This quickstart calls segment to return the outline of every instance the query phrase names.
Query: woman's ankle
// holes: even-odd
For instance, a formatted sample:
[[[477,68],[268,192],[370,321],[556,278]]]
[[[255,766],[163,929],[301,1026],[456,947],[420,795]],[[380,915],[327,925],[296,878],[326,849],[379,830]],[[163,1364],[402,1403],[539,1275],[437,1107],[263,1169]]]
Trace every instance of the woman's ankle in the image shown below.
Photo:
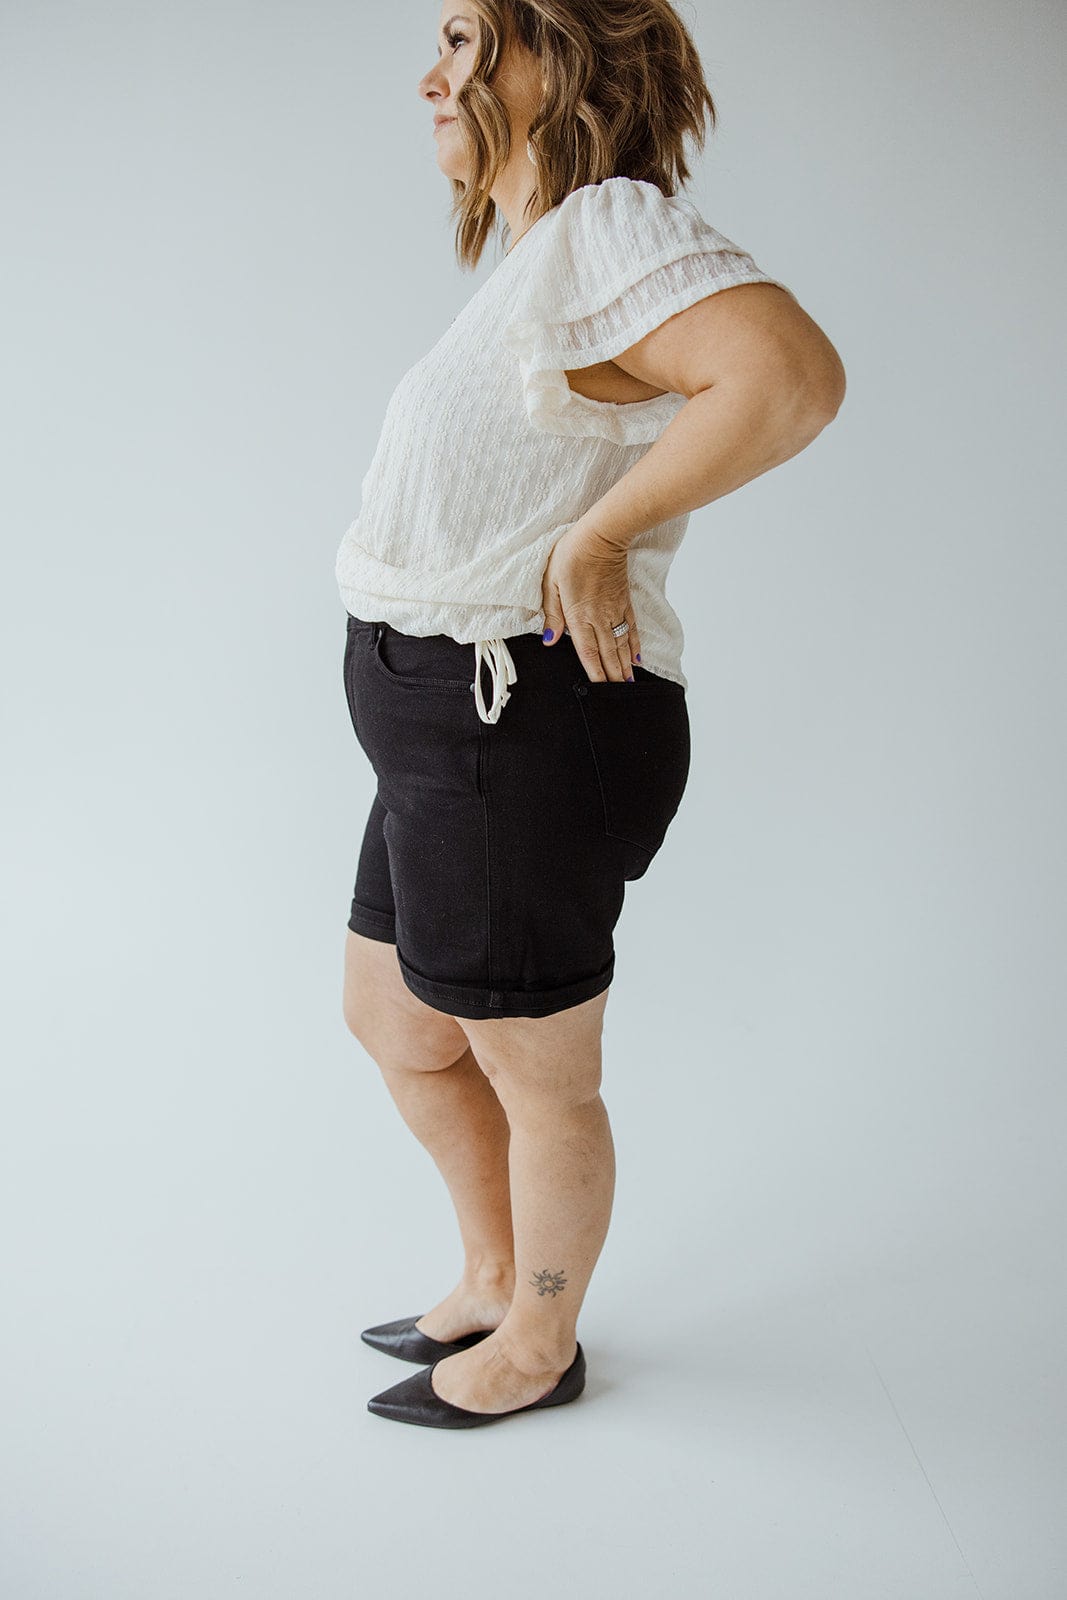
[[[510,1303],[515,1290],[515,1271],[513,1263],[482,1264],[477,1267],[467,1267],[460,1282],[459,1288],[471,1297],[486,1300],[492,1303]]]

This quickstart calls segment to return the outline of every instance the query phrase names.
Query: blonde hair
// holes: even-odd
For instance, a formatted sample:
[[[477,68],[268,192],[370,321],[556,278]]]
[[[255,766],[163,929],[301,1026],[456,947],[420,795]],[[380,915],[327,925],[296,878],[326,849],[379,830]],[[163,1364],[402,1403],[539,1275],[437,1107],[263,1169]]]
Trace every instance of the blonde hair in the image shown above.
[[[489,190],[511,154],[508,114],[491,83],[508,48],[518,45],[537,57],[545,90],[530,127],[529,138],[535,156],[536,188],[527,208],[527,225],[560,203],[573,190],[617,175],[650,182],[670,196],[691,176],[683,145],[687,137],[703,149],[706,120],[714,131],[718,117],[691,34],[669,0],[469,0],[481,23],[473,70],[456,95],[457,117],[471,159],[467,180],[451,179],[456,253],[460,264],[474,269],[499,218]]]

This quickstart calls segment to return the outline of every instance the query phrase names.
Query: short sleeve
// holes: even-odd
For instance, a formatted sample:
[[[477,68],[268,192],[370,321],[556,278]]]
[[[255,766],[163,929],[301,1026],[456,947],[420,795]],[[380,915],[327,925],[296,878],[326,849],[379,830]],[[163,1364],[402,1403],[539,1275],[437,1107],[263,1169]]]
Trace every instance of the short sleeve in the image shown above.
[[[761,270],[747,252],[713,228],[685,197],[668,197],[653,183],[618,176],[571,192],[545,220],[546,230],[502,333],[504,344],[518,359],[528,417],[533,427],[552,434],[602,437],[624,445],[653,442],[684,403],[686,397],[671,393],[632,403],[601,402],[576,393],[567,382],[566,371],[612,359],[669,318],[707,296],[740,283],[766,282],[789,288]]]

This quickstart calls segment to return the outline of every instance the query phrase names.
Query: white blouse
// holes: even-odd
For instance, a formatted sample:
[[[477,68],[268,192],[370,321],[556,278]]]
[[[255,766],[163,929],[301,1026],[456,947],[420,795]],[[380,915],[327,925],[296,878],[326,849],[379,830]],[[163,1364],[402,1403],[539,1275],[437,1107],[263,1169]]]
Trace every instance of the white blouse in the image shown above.
[[[672,315],[725,288],[754,281],[786,285],[762,272],[747,252],[711,227],[687,198],[666,196],[651,182],[615,177],[574,190],[522,234],[432,348],[402,376],[387,405],[379,442],[362,484],[360,512],[341,538],[335,574],[346,611],[419,637],[441,633],[475,647],[475,702],[482,721],[496,722],[517,677],[506,636],[543,632],[542,578],[552,545],[646,452],[687,399],[675,392],[628,404],[593,400],[570,389],[565,372],[617,356]],[[682,667],[683,627],[665,594],[667,573],[688,525],[687,513],[636,535],[628,547],[629,586],[640,635],[643,667],[687,686]],[[481,684],[483,660],[489,669],[493,692],[486,708]]]

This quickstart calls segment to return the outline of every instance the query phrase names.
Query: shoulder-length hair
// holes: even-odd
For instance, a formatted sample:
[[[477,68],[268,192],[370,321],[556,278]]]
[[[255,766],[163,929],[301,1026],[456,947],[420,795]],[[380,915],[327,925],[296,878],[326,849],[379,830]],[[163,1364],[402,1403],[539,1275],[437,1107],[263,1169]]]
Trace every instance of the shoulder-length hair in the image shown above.
[[[471,158],[467,181],[452,179],[456,254],[461,265],[474,269],[498,218],[497,208],[488,191],[512,151],[508,115],[492,83],[506,51],[515,44],[531,52],[540,64],[544,95],[531,123],[529,138],[535,158],[536,188],[525,211],[528,226],[578,188],[616,176],[648,181],[670,196],[691,176],[683,146],[687,136],[703,149],[706,119],[714,131],[717,115],[691,35],[669,0],[468,0],[481,22],[475,64],[456,97],[458,122]]]

